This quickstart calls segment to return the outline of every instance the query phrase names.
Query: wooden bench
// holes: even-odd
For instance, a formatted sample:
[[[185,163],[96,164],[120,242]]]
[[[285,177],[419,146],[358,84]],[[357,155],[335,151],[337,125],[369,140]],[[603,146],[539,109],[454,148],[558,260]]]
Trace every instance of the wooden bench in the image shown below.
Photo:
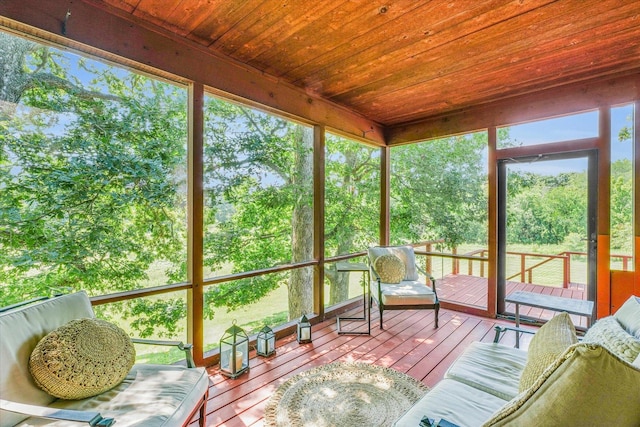
[[[593,301],[581,300],[523,291],[516,291],[505,297],[505,302],[511,303],[515,303],[515,321],[517,329],[520,325],[520,313],[519,306],[521,305],[545,309],[560,312],[566,312],[570,314],[578,315],[587,317],[587,326],[589,327],[592,321],[594,305]],[[516,347],[519,347],[519,333],[516,336]]]

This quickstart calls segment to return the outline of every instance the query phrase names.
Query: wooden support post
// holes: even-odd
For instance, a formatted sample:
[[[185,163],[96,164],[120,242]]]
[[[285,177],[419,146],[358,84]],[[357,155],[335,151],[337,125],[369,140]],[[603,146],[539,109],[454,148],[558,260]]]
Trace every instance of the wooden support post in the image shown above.
[[[459,272],[459,262],[456,258],[452,258],[452,273],[453,275],[457,275]],[[455,247],[453,248],[452,249],[452,254],[456,255],[457,253],[457,248]]]
[[[203,164],[204,142],[203,134],[204,126],[204,89],[202,84],[194,83],[189,87],[189,106],[188,110],[189,118],[188,183],[188,204],[189,212],[188,219],[189,223],[188,232],[188,278],[193,286],[187,293],[187,338],[193,345],[193,354],[196,365],[204,365],[204,325],[203,252],[204,192],[203,187]]]
[[[380,178],[380,239],[380,244],[385,246],[390,244],[390,174],[390,147],[382,147],[381,149]]]
[[[321,317],[324,315],[324,259],[325,255],[324,240],[325,229],[324,226],[325,199],[324,194],[325,172],[325,127],[320,125],[316,125],[313,130],[314,134],[314,165],[313,169],[314,181],[314,202],[313,206],[314,216],[314,259],[318,261],[314,271],[313,296],[314,294],[314,312]]]

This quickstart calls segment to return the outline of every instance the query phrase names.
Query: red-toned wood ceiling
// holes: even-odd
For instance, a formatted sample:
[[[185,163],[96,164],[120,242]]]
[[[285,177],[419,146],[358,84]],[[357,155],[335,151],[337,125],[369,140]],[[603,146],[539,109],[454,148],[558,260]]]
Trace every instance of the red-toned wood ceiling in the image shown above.
[[[394,125],[416,121],[472,106],[604,75],[640,72],[640,0],[436,0],[428,1],[404,0],[112,0],[93,0],[92,4],[103,4],[120,9],[137,20],[147,21],[204,46],[213,52],[227,56],[348,108],[384,125]]]

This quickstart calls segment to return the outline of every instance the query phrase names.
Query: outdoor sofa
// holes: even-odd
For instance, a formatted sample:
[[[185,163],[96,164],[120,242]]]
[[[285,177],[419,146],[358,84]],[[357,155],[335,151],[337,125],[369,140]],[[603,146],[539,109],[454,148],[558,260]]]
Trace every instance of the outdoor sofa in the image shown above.
[[[485,426],[597,426],[640,427],[640,297],[630,297],[615,314],[601,319],[590,328],[580,342],[576,339],[575,330],[568,313],[561,313],[542,326],[533,337],[527,351],[495,343],[473,342],[448,370],[445,377],[395,423],[396,427],[409,427],[427,426],[430,422],[443,424],[452,423],[460,427]],[[497,328],[496,342],[504,329]]]
[[[66,326],[103,322],[95,317],[89,298],[84,291],[57,297],[0,314],[0,427],[19,426],[63,426],[67,427],[92,425],[107,426],[114,422],[117,427],[134,426],[186,426],[196,413],[200,412],[200,425],[205,426],[209,379],[205,368],[194,368],[178,365],[135,364],[135,350],[131,361],[132,367],[124,371],[121,382],[108,390],[94,396],[80,399],[59,399],[44,391],[36,383],[29,367],[35,368],[33,354],[41,354],[34,350],[45,336],[53,337]],[[74,372],[55,383],[40,381],[48,386],[47,390],[56,393],[84,392],[91,387],[101,386],[100,381],[90,382],[92,365],[98,365],[100,361],[90,361],[73,359],[65,368]],[[49,374],[63,371],[65,367],[53,366],[53,351],[62,352],[59,348],[53,350],[45,348],[42,353],[49,356],[50,366],[38,366]],[[121,352],[120,348],[110,348],[107,353],[102,353],[105,349],[95,347],[95,355]],[[97,338],[81,345],[90,347],[100,342]],[[123,359],[119,357],[111,362],[111,366]],[[73,336],[66,334],[65,340],[73,340]],[[57,344],[65,346],[60,337]],[[79,357],[78,352],[67,357]],[[41,416],[28,416],[29,412]],[[69,421],[77,419],[84,422]]]

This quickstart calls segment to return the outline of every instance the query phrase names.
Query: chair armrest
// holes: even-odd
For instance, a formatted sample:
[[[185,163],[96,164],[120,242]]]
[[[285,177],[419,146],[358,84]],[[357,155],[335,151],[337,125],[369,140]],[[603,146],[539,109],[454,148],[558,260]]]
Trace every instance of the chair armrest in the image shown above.
[[[103,418],[98,412],[92,411],[67,410],[26,404],[0,399],[0,409],[11,412],[26,415],[33,417],[67,421],[82,422],[86,423],[90,426],[105,427],[109,427],[115,423],[114,418]]]
[[[380,302],[382,300],[382,296],[381,279],[379,275],[374,268],[373,265],[369,264],[370,270],[373,273],[374,277],[378,284],[377,289],[377,293],[378,295],[374,297],[378,301]]]
[[[185,352],[186,362],[188,368],[196,368],[192,353],[193,344],[185,344],[180,341],[154,340],[148,339],[133,338],[130,340],[134,343],[149,345],[154,345],[167,346],[178,347],[180,350]]]
[[[496,326],[494,327],[495,331],[494,343],[498,343],[500,339],[501,334],[508,331],[514,331],[517,333],[523,333],[534,334],[537,332],[534,330],[529,330],[520,328],[505,326]]]
[[[432,285],[432,289],[437,299],[436,281],[435,277],[433,277],[431,273],[423,269],[416,263],[416,267],[419,272],[430,280]]]

